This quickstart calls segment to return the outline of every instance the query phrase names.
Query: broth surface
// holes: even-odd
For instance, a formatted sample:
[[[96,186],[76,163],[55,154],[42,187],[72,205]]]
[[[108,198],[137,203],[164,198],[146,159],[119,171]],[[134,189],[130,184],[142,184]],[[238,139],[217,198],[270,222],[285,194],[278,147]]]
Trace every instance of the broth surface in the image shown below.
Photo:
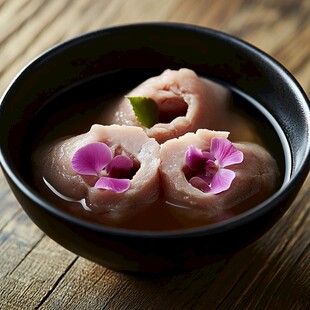
[[[55,140],[81,134],[87,132],[93,124],[98,123],[98,116],[112,105],[131,89],[150,76],[145,72],[141,72],[138,78],[129,77],[131,72],[123,72],[106,76],[75,86],[56,96],[46,103],[38,113],[33,126],[35,134],[35,139],[33,145],[33,151],[39,146]],[[158,231],[184,229],[216,223],[242,213],[254,207],[268,198],[269,194],[261,192],[213,217],[209,217],[186,206],[176,206],[166,201],[162,194],[154,204],[145,206],[138,212],[128,212],[128,216],[121,220],[115,220],[96,214],[88,209],[83,203],[69,200],[51,189],[42,179],[34,182],[40,194],[46,198],[59,208],[76,216],[93,222],[116,227],[139,230],[153,230]],[[235,142],[253,142],[261,145],[266,148],[277,161],[281,176],[277,189],[283,182],[287,161],[283,149],[283,144],[280,138],[279,128],[261,111],[256,108],[255,101],[232,88],[232,99],[229,106],[232,115],[236,113],[241,123],[247,123],[246,132],[244,126],[231,130],[230,141]],[[240,135],[244,137],[243,141],[237,140]],[[216,128],[216,130],[225,130],[225,128]]]

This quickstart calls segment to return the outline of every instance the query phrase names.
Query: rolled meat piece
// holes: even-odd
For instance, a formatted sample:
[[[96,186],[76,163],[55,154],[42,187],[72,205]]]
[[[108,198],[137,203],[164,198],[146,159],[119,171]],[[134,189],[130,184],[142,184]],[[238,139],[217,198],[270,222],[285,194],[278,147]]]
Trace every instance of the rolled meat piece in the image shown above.
[[[229,132],[222,132],[212,131],[205,129],[201,129],[194,133],[188,133],[179,138],[170,140],[161,145],[161,149],[160,153],[161,159],[160,171],[162,187],[167,201],[173,205],[199,211],[199,214],[203,213],[210,217],[215,216],[224,217],[230,212],[229,209],[245,201],[255,195],[260,195],[260,199],[266,199],[275,190],[278,183],[279,171],[275,159],[262,147],[253,143],[233,143],[232,145],[239,151],[243,152],[243,159],[240,163],[230,165],[226,168],[234,172],[235,176],[229,188],[219,193],[205,192],[190,183],[190,170],[186,163],[186,153],[191,145],[205,152],[209,152],[212,138],[228,138]],[[214,170],[214,163],[209,164],[208,171]]]
[[[63,196],[76,201],[85,199],[87,207],[97,213],[104,213],[108,216],[119,217],[124,213],[133,212],[140,207],[154,202],[158,197],[160,189],[160,184],[158,168],[160,163],[159,154],[159,144],[153,139],[148,137],[142,129],[138,127],[113,125],[111,126],[93,125],[87,133],[63,140],[59,140],[53,143],[38,149],[33,156],[34,170],[36,177],[39,182],[44,178],[45,183],[49,184],[52,188]],[[72,160],[77,151],[86,146],[97,142],[101,142],[106,144],[110,149],[113,157],[120,155],[124,155],[132,160],[133,166],[130,172],[130,186],[125,192],[116,192],[111,190],[96,188],[95,185],[98,180],[98,176],[77,173],[73,168],[72,164]]]
[[[143,127],[143,128],[148,136],[156,139],[158,143],[162,143],[170,139],[178,137],[188,132],[194,132],[200,128],[205,128],[216,129],[222,121],[226,109],[230,99],[230,93],[228,89],[214,82],[198,77],[194,71],[184,68],[177,71],[168,69],[158,76],[150,78],[128,93],[127,96],[112,106],[109,111],[105,111],[100,120],[101,124],[120,124]],[[146,128],[141,125],[137,119],[130,102],[127,97],[145,97],[153,99],[157,104],[159,111],[159,122],[150,128]]]

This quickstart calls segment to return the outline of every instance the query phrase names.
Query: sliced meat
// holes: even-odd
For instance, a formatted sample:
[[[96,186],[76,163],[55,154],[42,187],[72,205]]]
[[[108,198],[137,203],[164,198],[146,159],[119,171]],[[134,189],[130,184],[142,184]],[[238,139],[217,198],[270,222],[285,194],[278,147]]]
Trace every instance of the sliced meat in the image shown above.
[[[162,186],[165,195],[168,202],[181,206],[183,206],[202,211],[209,215],[214,216],[221,210],[230,208],[244,201],[250,197],[260,192],[264,193],[264,199],[275,190],[279,174],[276,162],[270,154],[263,148],[257,144],[249,143],[234,143],[234,147],[243,152],[244,156],[242,163],[225,167],[234,171],[236,176],[229,189],[216,195],[203,192],[191,185],[188,181],[186,175],[185,154],[190,144],[204,151],[209,151],[212,137],[227,138],[229,132],[222,132],[210,131],[206,129],[202,129],[194,133],[189,133],[177,139],[170,140],[161,145],[161,161],[160,170]]]
[[[128,207],[133,210],[140,206],[149,204],[155,201],[158,197],[160,188],[158,167],[160,163],[159,154],[159,145],[155,140],[148,137],[142,129],[138,127],[113,125],[111,126],[93,125],[89,132],[75,137],[53,143],[38,150],[35,154],[33,160],[34,161],[36,177],[40,179],[44,178],[53,188],[63,195],[72,199],[80,200],[86,198],[87,206],[92,210],[99,213],[112,213],[117,216],[128,211]],[[129,189],[122,193],[118,193],[108,190],[97,189],[93,187],[96,177],[92,176],[81,176],[74,171],[71,165],[71,161],[74,154],[78,149],[92,142],[103,142],[110,147],[114,156],[121,154],[128,156],[134,161],[134,165],[137,169],[131,180]]]
[[[200,128],[208,128],[212,129],[218,127],[219,120],[225,109],[230,99],[230,94],[229,90],[217,84],[205,79],[199,78],[194,71],[187,69],[181,69],[178,71],[166,70],[160,75],[149,79],[144,82],[131,91],[127,96],[132,97],[147,97],[152,99],[157,103],[159,110],[159,122],[150,128],[143,128],[148,136],[155,138],[160,144],[170,139],[181,136],[188,132],[194,132]],[[125,98],[114,105],[110,110],[105,112],[100,121],[102,124],[121,124],[142,127],[136,118],[129,99]]]

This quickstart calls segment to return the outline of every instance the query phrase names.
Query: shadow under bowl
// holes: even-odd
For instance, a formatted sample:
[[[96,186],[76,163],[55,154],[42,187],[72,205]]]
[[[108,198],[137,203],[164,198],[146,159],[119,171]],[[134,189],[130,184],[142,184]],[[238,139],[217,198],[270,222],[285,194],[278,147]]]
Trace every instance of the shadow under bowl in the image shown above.
[[[0,142],[1,147],[0,160],[6,178],[15,196],[23,208],[37,226],[58,243],[73,252],[109,268],[121,271],[143,273],[173,272],[189,270],[220,260],[236,252],[256,240],[275,224],[288,208],[298,192],[308,173],[310,164],[309,155],[310,144],[309,139],[309,102],[304,92],[289,72],[273,59],[258,49],[232,36],[213,30],[189,25],[166,23],[150,23],[119,26],[86,34],[56,46],[41,55],[27,66],[13,81],[1,99],[0,114],[1,131]],[[25,166],[30,165],[30,133],[36,113],[52,98],[74,85],[82,85],[88,81],[114,73],[131,72],[133,78],[143,79],[167,69],[178,69],[183,67],[190,68],[198,74],[219,81],[232,87],[254,99],[273,116],[282,132],[288,148],[286,179],[281,188],[265,202],[242,214],[226,221],[213,225],[180,231],[162,232],[153,232],[118,229],[92,223],[64,212],[37,192],[31,183]],[[128,78],[128,88],[133,86]],[[103,84],[102,91],[106,91]]]

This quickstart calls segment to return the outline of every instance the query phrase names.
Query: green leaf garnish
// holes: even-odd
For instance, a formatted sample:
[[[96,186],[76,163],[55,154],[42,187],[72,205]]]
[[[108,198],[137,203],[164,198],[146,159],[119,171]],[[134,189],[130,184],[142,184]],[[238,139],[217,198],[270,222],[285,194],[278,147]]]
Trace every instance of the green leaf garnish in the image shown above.
[[[140,124],[145,127],[150,128],[156,124],[157,122],[158,124],[159,116],[159,111],[158,107],[156,103],[153,99],[145,97],[126,97],[129,99],[134,111],[136,117]]]

